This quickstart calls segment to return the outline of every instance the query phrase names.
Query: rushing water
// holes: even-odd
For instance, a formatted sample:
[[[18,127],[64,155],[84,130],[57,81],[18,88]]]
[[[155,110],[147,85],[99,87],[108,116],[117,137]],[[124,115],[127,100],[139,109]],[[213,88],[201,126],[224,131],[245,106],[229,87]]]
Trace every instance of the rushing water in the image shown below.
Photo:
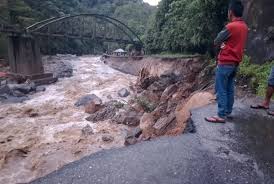
[[[84,111],[84,109],[75,107],[74,104],[79,98],[87,94],[95,94],[101,98],[105,102],[111,98],[119,100],[117,91],[124,87],[128,88],[131,83],[135,82],[136,78],[133,76],[124,74],[109,67],[100,62],[99,57],[85,56],[81,57],[69,56],[58,56],[58,60],[69,62],[73,67],[73,77],[61,79],[56,83],[48,86],[46,91],[32,95],[31,99],[20,104],[0,104],[0,183],[24,183],[47,174],[59,168],[68,163],[79,159],[91,153],[104,149],[123,146],[126,127],[107,121],[94,124],[85,120],[88,115]],[[110,135],[114,137],[114,141],[110,143],[106,143],[102,141],[102,135]],[[83,135],[82,131],[88,124],[94,133],[90,135]]]

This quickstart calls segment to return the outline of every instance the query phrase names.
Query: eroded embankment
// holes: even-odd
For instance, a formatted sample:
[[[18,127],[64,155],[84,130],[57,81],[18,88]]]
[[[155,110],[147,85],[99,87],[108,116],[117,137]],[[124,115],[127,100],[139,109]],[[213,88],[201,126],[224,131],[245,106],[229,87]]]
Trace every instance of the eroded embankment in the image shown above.
[[[156,76],[160,76],[164,74],[170,74],[172,73],[178,76],[182,75],[186,75],[190,76],[189,68],[197,74],[197,70],[201,70],[201,68],[205,68],[209,63],[203,56],[198,55],[194,56],[180,57],[171,58],[159,57],[129,57],[107,56],[103,56],[102,59],[106,64],[118,70],[129,74],[138,76],[141,70],[144,68],[149,71],[150,75]]]
[[[124,110],[120,116],[122,117],[126,117],[130,114],[138,114],[140,121],[140,129],[142,130],[142,134],[140,140],[146,140],[155,137],[165,135],[179,135],[185,131],[190,114],[189,110],[198,107],[211,103],[214,97],[210,91],[210,87],[212,83],[212,72],[214,67],[210,66],[207,60],[200,56],[193,56],[195,57],[179,58],[167,58],[139,57],[135,58],[119,57],[109,57],[103,58],[105,63],[116,69],[124,72],[133,74],[138,76],[137,82],[135,86],[136,93],[134,99],[129,100],[129,108]],[[132,143],[137,142],[131,140]]]

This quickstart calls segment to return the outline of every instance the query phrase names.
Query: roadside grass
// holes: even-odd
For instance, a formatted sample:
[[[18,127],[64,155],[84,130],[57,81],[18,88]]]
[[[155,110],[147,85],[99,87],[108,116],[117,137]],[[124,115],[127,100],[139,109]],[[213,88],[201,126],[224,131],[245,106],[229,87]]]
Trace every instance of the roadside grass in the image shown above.
[[[186,58],[195,57],[202,56],[198,54],[194,54],[180,53],[173,53],[167,52],[163,52],[159,54],[150,55],[153,57],[166,58]]]
[[[249,85],[255,90],[257,95],[260,96],[264,96],[265,94],[266,86],[267,88],[268,77],[270,73],[272,66],[274,66],[274,61],[270,61],[265,63],[265,64],[260,65],[256,64],[252,64],[250,61],[250,58],[247,56],[245,56],[240,66],[239,76],[237,77],[241,77],[250,78],[250,84],[246,84]]]

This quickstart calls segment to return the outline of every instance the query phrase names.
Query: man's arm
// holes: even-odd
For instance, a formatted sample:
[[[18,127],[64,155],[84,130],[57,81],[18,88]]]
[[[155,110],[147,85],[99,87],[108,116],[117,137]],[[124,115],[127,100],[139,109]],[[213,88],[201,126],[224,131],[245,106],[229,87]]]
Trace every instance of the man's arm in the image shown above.
[[[231,35],[228,29],[226,28],[224,29],[219,33],[214,41],[214,45],[217,46],[221,45],[224,41],[226,41]]]

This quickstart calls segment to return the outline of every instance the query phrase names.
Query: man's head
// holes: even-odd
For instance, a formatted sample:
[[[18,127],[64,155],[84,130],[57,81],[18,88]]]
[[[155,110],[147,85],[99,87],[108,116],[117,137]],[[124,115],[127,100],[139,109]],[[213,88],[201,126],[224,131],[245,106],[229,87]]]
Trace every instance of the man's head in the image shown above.
[[[232,18],[238,18],[243,16],[244,8],[244,7],[241,1],[239,0],[231,0],[230,4],[229,5],[228,14],[228,18],[230,21],[234,19]]]

